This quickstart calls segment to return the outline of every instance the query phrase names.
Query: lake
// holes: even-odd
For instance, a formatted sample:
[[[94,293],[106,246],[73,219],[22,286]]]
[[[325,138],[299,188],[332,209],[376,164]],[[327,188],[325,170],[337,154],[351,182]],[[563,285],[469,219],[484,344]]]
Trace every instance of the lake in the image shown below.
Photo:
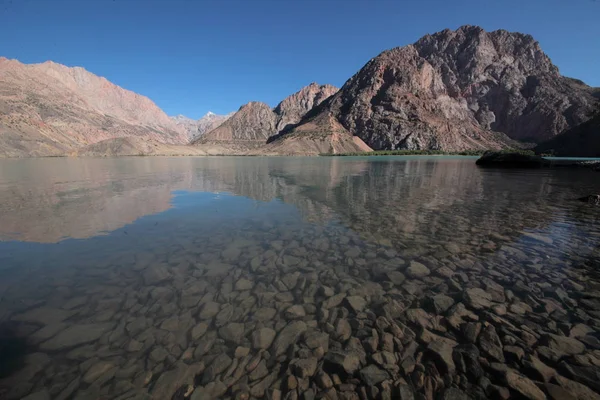
[[[303,158],[222,157],[190,158],[135,157],[98,159],[63,158],[0,160],[0,399],[155,399],[280,398],[403,398],[416,391],[424,398],[468,394],[474,398],[529,394],[530,398],[564,390],[580,398],[598,398],[600,369],[600,207],[576,201],[577,197],[600,192],[600,173],[586,170],[503,170],[478,168],[472,157],[337,157]]]

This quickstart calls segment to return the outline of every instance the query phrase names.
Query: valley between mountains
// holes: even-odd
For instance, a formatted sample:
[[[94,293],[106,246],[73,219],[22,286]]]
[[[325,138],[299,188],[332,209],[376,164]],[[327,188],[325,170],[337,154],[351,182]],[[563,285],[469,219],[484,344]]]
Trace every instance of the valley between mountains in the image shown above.
[[[600,157],[600,88],[593,88],[576,79],[563,76],[532,36],[503,30],[488,32],[477,26],[464,26],[456,30],[446,30],[423,37],[413,44],[385,51],[369,61],[339,89],[331,85],[312,83],[284,99],[275,107],[255,100],[243,105],[235,112],[225,115],[208,114],[197,121],[183,116],[170,117],[150,99],[120,87],[79,67],[69,67],[49,61],[41,64],[26,64],[0,57],[0,157],[170,155],[311,155],[393,149],[456,151],[513,148],[530,148],[554,155]]]

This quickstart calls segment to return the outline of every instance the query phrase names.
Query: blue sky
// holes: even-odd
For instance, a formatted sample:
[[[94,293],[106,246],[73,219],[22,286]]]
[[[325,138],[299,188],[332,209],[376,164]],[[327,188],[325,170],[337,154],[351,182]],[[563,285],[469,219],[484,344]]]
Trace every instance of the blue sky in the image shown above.
[[[342,0],[230,0],[212,1],[190,0],[0,0],[0,55],[29,63],[51,60],[71,66],[81,66],[119,85],[149,97],[170,115],[181,114],[197,118],[207,112],[226,113],[251,100],[263,101],[273,106],[286,96],[313,81],[340,86],[369,60],[383,50],[412,43],[425,34],[469,24],[482,26],[485,30],[504,29],[532,34],[564,74],[581,79],[592,86],[600,86],[600,0]]]

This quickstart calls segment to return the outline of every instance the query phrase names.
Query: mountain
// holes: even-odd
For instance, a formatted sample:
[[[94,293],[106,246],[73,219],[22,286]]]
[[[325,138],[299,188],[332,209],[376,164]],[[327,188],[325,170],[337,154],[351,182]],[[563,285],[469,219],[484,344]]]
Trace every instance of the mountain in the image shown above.
[[[331,85],[320,85],[314,82],[299,91],[289,96],[276,106],[274,110],[278,117],[276,128],[277,131],[281,131],[290,126],[298,123],[304,115],[328,98],[336,93],[339,89]]]
[[[477,26],[463,26],[455,31],[447,30],[423,37],[414,44],[385,51],[371,60],[336,93],[316,110],[305,117],[301,124],[315,124],[319,113],[333,116],[350,134],[358,136],[373,149],[437,149],[451,151],[459,150],[510,147],[517,145],[513,140],[538,143],[585,122],[597,101],[591,89],[581,81],[563,77],[531,36],[502,30],[487,32]]]
[[[184,130],[176,124],[154,103],[148,98],[122,88],[79,67],[69,67],[49,61],[41,64],[23,64],[18,61],[0,58],[0,155],[13,157],[59,155],[103,140],[129,136],[149,139],[168,144],[187,144],[187,136]]]
[[[218,115],[209,111],[209,112],[199,119],[195,120],[181,115],[170,117],[173,122],[184,129],[187,133],[189,142],[193,141],[205,133],[216,128],[234,114],[230,113],[226,115]]]
[[[276,115],[267,104],[259,102],[250,102],[240,107],[240,109],[218,127],[203,135],[194,143],[227,142],[250,142],[265,143],[268,137],[275,132],[276,122]]]
[[[320,85],[316,83],[312,83],[297,92],[287,97],[272,110],[266,103],[256,102],[250,102],[244,105],[228,119],[216,128],[206,133],[194,142],[194,144],[221,143],[230,143],[245,144],[251,148],[257,148],[266,143],[267,139],[275,135],[286,127],[290,127],[299,122],[305,114],[335,93],[338,89],[330,85]]]
[[[186,133],[189,141],[191,141],[194,137],[198,135],[198,121],[180,114],[180,115],[170,117],[171,121],[183,129]]]
[[[258,154],[273,155],[317,155],[325,153],[333,154],[342,153],[359,153],[373,151],[360,138],[349,133],[332,115],[321,113],[315,118],[306,123],[296,127],[285,133],[272,138],[267,146],[259,150]]]

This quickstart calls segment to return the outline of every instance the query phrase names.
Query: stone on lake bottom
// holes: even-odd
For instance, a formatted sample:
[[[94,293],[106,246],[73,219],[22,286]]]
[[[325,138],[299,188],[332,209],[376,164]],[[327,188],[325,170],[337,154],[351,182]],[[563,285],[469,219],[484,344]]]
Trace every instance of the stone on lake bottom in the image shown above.
[[[456,368],[453,359],[453,347],[449,345],[448,341],[439,341],[437,340],[430,343],[427,348],[428,353],[431,355],[439,369],[442,374],[448,374],[453,375]]]
[[[541,337],[540,342],[555,351],[565,355],[574,355],[583,353],[585,350],[585,345],[578,340],[573,338],[551,334],[546,334]]]
[[[426,266],[421,263],[415,261],[411,261],[409,266],[406,270],[406,275],[412,278],[419,279],[427,276],[430,274],[430,270]]]
[[[333,372],[343,371],[344,372],[351,375],[359,368],[360,364],[360,357],[357,353],[349,351],[329,351],[325,356],[325,362],[331,366],[332,366]]]
[[[472,308],[478,310],[492,307],[492,298],[491,294],[480,288],[473,288],[467,289],[464,293],[463,298],[466,304]]]
[[[367,304],[366,300],[362,297],[358,296],[347,296],[346,301],[352,310],[356,313],[362,312]]]
[[[537,386],[534,382],[515,371],[511,369],[508,369],[504,376],[506,383],[509,387],[517,392],[527,399],[536,400],[546,400],[546,396]]]
[[[226,341],[234,343],[240,345],[244,337],[245,332],[243,323],[229,323],[219,329],[219,336]]]
[[[291,344],[296,343],[297,339],[307,330],[307,326],[305,322],[301,321],[294,321],[296,322],[291,322],[282,329],[277,336],[272,345],[273,350],[273,354],[277,357],[285,353]]]
[[[387,379],[389,379],[389,374],[385,371],[372,364],[364,368],[359,371],[359,375],[361,379],[365,383],[370,386],[374,386]]]
[[[295,359],[290,362],[290,366],[295,375],[300,378],[305,379],[312,377],[315,373],[317,369],[318,360],[314,357],[310,357],[306,359]]]
[[[306,316],[306,312],[303,306],[301,305],[294,305],[285,310],[285,315],[286,319],[301,319]]]
[[[276,335],[276,331],[270,328],[265,327],[254,331],[252,334],[252,345],[254,349],[268,349],[271,345]]]
[[[102,323],[100,324],[79,324],[73,325],[62,331],[52,338],[40,345],[40,350],[51,351],[55,351],[64,350],[88,343],[94,342],[100,338],[104,334],[112,330],[115,324],[111,323]]]
[[[493,325],[487,325],[479,335],[479,345],[482,351],[490,356],[494,359],[501,362],[505,362],[502,343],[496,332],[496,331]]]

